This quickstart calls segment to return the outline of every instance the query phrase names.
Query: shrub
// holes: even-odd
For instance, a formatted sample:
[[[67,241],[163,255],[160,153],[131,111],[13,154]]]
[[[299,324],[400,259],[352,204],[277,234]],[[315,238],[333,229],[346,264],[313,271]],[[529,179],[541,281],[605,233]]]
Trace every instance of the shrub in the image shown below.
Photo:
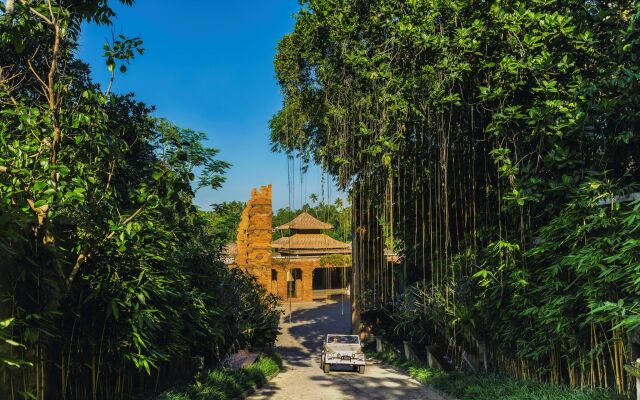
[[[225,368],[215,369],[208,372],[204,381],[200,384],[193,384],[181,389],[175,389],[164,393],[157,397],[157,400],[226,400],[238,398],[244,393],[251,389],[260,387],[266,383],[268,379],[272,377],[280,371],[282,367],[282,362],[280,358],[277,354],[270,354],[259,357],[254,364],[242,369],[236,370]]]

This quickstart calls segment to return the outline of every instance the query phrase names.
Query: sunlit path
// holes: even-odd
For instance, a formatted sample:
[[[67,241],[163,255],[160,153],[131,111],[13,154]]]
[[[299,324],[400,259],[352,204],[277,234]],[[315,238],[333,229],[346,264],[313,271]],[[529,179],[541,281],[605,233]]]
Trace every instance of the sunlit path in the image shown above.
[[[324,374],[319,365],[319,358],[323,334],[329,333],[348,333],[349,329],[348,303],[335,302],[298,303],[292,306],[293,312],[291,322],[286,314],[281,324],[282,332],[277,341],[277,350],[282,355],[285,371],[281,373],[270,383],[248,399],[257,400],[269,399],[276,400],[290,400],[379,399],[429,399],[420,384],[411,378],[375,362],[368,362],[366,373],[363,375],[347,370],[332,369],[332,373]]]

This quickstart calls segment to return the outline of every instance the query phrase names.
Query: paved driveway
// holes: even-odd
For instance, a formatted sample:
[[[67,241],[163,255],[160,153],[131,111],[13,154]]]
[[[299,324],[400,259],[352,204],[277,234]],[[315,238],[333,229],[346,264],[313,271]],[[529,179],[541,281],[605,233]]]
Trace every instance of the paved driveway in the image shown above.
[[[410,400],[415,399],[430,400],[428,394],[418,382],[407,376],[373,361],[368,361],[365,374],[361,375],[355,372],[332,369],[332,373],[324,374],[319,365],[319,358],[323,336],[328,333],[349,333],[349,303],[345,300],[344,305],[340,302],[319,302],[294,304],[291,323],[288,316],[288,304],[285,306],[287,313],[281,322],[282,332],[277,341],[276,346],[283,359],[285,370],[249,399],[254,400],[270,399],[275,400],[326,400],[357,399],[368,400],[397,399]]]

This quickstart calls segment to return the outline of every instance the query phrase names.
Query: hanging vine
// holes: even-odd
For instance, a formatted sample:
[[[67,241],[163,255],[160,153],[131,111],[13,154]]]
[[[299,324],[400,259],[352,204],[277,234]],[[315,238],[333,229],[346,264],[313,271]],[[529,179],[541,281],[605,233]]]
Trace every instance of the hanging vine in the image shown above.
[[[638,320],[621,318],[624,309],[637,310],[639,289],[632,276],[638,269],[638,237],[635,203],[617,201],[635,190],[640,177],[638,121],[638,10],[633,2],[529,1],[349,1],[307,0],[298,14],[294,32],[282,37],[274,65],[284,94],[283,108],[271,121],[273,147],[279,150],[301,149],[333,176],[341,189],[350,190],[353,205],[355,302],[361,310],[390,308],[394,313],[398,293],[417,293],[422,305],[418,314],[436,328],[430,340],[453,343],[453,350],[481,345],[492,350],[491,365],[524,378],[543,379],[575,386],[612,386],[623,393],[630,382],[624,371],[632,346],[626,339]],[[384,248],[401,252],[402,262],[396,266],[385,263]],[[297,130],[288,129],[280,123],[284,112],[300,120]]]

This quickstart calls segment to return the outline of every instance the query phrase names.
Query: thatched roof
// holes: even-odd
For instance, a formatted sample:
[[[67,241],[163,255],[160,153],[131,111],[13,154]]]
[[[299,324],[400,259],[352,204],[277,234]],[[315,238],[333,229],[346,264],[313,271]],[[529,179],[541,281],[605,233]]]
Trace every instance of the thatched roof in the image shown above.
[[[318,220],[306,212],[303,212],[291,221],[288,223],[279,226],[274,229],[278,230],[327,230],[333,228],[332,225]]]
[[[350,244],[338,241],[324,234],[295,234],[289,237],[283,237],[272,242],[272,247],[278,251],[297,250],[331,250],[350,250]]]

